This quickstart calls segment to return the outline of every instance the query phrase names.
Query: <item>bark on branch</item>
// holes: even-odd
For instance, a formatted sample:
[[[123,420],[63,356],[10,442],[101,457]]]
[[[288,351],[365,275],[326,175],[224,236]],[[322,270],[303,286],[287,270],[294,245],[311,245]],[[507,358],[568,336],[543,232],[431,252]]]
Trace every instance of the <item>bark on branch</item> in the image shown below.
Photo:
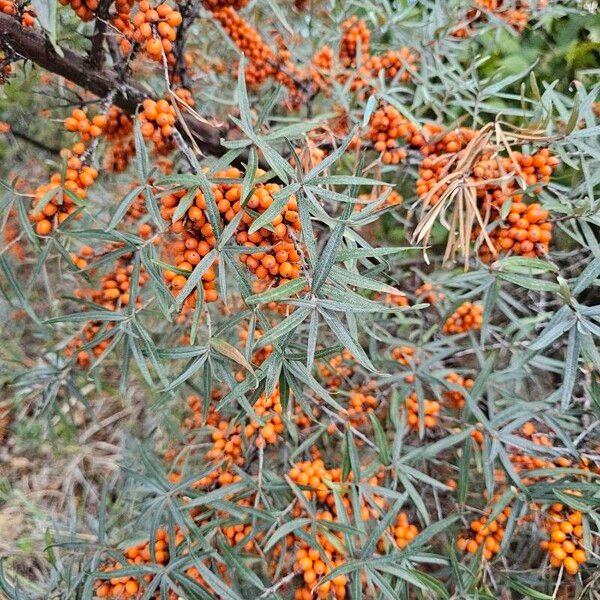
[[[111,91],[116,90],[113,103],[132,115],[138,106],[149,95],[134,83],[129,81],[122,81],[113,69],[93,69],[87,58],[61,46],[62,56],[55,50],[50,42],[41,34],[31,29],[23,27],[18,20],[0,12],[0,42],[22,57],[38,65],[46,70],[61,76],[101,98],[106,97]],[[183,114],[185,123],[203,152],[208,155],[221,156],[228,150],[220,144],[220,139],[226,135],[226,129],[211,126],[196,119],[190,115]]]

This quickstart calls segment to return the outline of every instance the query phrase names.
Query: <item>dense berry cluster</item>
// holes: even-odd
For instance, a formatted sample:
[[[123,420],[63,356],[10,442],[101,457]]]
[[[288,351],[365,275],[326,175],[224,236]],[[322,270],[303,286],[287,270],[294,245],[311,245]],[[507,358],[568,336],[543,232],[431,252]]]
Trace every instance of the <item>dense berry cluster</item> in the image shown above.
[[[296,241],[296,236],[301,229],[295,196],[290,196],[283,211],[270,222],[271,229],[264,227],[250,234],[249,228],[252,224],[253,219],[242,219],[236,238],[239,244],[247,248],[261,248],[256,252],[249,254],[241,254],[240,258],[246,265],[251,272],[261,279],[283,283],[289,280],[298,278],[300,273],[301,257]],[[273,202],[273,196],[282,188],[277,184],[259,184],[245,206],[260,214],[264,213]],[[238,195],[241,190],[236,187]]]
[[[481,304],[468,302],[464,302],[445,322],[443,326],[443,332],[447,334],[457,334],[464,333],[468,331],[476,331],[480,329],[483,321],[483,308]]]
[[[295,196],[290,196],[286,207],[267,224],[256,231],[249,231],[257,215],[264,213],[273,204],[273,195],[281,189],[280,184],[266,183],[256,184],[254,191],[243,208],[241,203],[242,183],[242,172],[233,167],[214,175],[222,182],[212,186],[212,194],[221,217],[225,223],[231,222],[240,211],[245,211],[237,227],[236,240],[239,245],[248,249],[247,253],[240,254],[240,259],[258,279],[279,284],[297,278],[300,273],[301,254],[297,245],[296,235],[301,230]],[[181,238],[169,246],[178,272],[168,271],[164,274],[176,293],[184,287],[188,274],[216,245],[217,240],[208,216],[206,199],[202,191],[197,191],[194,202],[178,220],[171,223],[170,229]],[[161,214],[165,220],[171,221],[186,191],[177,190],[162,196],[161,201],[162,205]],[[215,284],[215,270],[212,265],[203,275],[202,280],[206,302],[218,299]],[[191,294],[190,302],[195,305],[195,295]],[[258,169],[257,176],[264,175],[264,171]]]
[[[583,542],[584,535],[582,513],[576,510],[571,509],[560,503],[556,503],[551,506],[546,515],[546,527],[550,539],[541,541],[541,548],[548,552],[551,566],[558,568],[564,567],[565,571],[570,575],[576,575],[581,565],[586,562],[587,557]]]
[[[401,346],[392,349],[392,357],[396,360],[402,365],[406,366],[410,365],[413,360],[416,351],[414,347],[410,346]]]
[[[383,164],[396,164],[408,156],[407,149],[399,144],[403,142],[407,146],[420,147],[426,142],[424,136],[417,125],[403,116],[394,106],[387,104],[377,109],[373,114],[370,121],[370,125],[366,138],[372,146],[375,151],[380,153]],[[417,181],[417,193],[419,194],[420,181]]]
[[[441,408],[439,402],[432,400],[424,399],[422,412],[423,416],[422,421],[420,415],[419,401],[416,393],[412,393],[407,397],[405,402],[407,414],[406,419],[410,428],[416,431],[419,430],[421,421],[422,422],[425,429],[432,429],[437,426]]]
[[[88,141],[92,138],[96,138],[102,135],[104,129],[107,123],[107,117],[100,114],[96,115],[89,119],[86,113],[81,109],[75,109],[70,116],[64,120],[65,129],[70,132],[78,132],[82,141]]]
[[[386,81],[390,82],[397,79],[402,82],[409,82],[416,71],[417,56],[409,47],[403,47],[398,50],[391,50],[381,55],[374,55],[369,57],[365,62],[360,72],[364,78],[376,78],[382,71]]]
[[[328,94],[334,81],[345,84],[349,81],[349,89],[363,99],[370,92],[376,92],[379,87],[377,80],[381,75],[388,84],[393,81],[410,82],[417,70],[417,54],[407,46],[396,50],[390,50],[380,55],[369,54],[371,33],[363,19],[353,16],[342,23],[341,41],[338,55],[339,67],[336,62],[334,52],[329,45],[321,46],[313,56],[310,71],[310,79],[316,89]],[[358,56],[360,47],[360,61]]]
[[[522,187],[526,185],[528,193],[537,194],[541,191],[541,185],[547,184],[559,163],[559,159],[551,155],[546,147],[531,155],[514,150],[506,158],[500,155],[501,148],[495,146],[476,144],[479,132],[465,127],[446,132],[437,125],[426,125],[422,132],[423,143],[410,142],[419,148],[424,157],[419,165],[419,178],[416,183],[416,193],[426,205],[435,205],[444,197],[449,185],[449,176],[459,164],[466,171],[461,175],[468,178],[476,193],[479,208],[486,221],[496,221],[498,226],[489,233],[489,241],[479,247],[481,260],[489,261],[498,253],[510,253],[533,257],[543,255],[548,251],[552,226],[547,220],[547,213],[536,202],[527,207],[523,202]],[[505,226],[501,217],[503,203],[513,202]],[[472,234],[477,238],[481,232],[478,226]],[[478,148],[475,152],[467,150],[474,145]],[[527,220],[522,213],[527,212]]]
[[[103,136],[107,143],[107,148],[103,158],[103,165],[105,169],[111,172],[123,172],[129,165],[135,153],[135,146],[133,138],[133,122],[132,118],[119,108],[115,106],[111,106],[106,115],[106,124],[103,130]]]
[[[347,384],[355,371],[356,363],[350,352],[345,348],[341,354],[337,354],[325,363],[319,363],[318,367],[320,376],[323,381],[326,388],[332,390],[342,387],[346,382]]]
[[[419,533],[417,526],[410,522],[407,512],[401,511],[397,516],[391,531],[397,546],[400,550],[404,549]]]
[[[252,418],[245,427],[244,431],[245,435],[248,440],[253,439],[256,433],[257,435],[254,442],[257,447],[264,447],[265,444],[273,445],[277,443],[279,434],[283,433],[284,427],[281,417],[282,407],[278,390],[277,389],[269,396],[262,394],[253,406],[254,413],[261,419],[262,424]]]
[[[143,109],[138,115],[141,125],[141,131],[144,138],[153,141],[154,151],[160,154],[168,154],[174,149],[174,143],[172,137],[174,130],[174,126],[176,119],[176,112],[174,107],[167,100],[163,99],[156,101],[147,98],[143,103]]]
[[[169,561],[169,535],[164,529],[157,529],[156,536],[153,542],[147,541],[126,548],[123,552],[123,560],[112,562],[101,568],[105,578],[97,580],[95,593],[98,598],[136,598],[141,588],[140,581],[129,575],[118,576],[115,572],[125,568],[130,565],[156,564],[165,566]],[[184,541],[185,537],[181,531],[177,528],[174,541],[175,546],[179,546]],[[152,579],[151,574],[143,577],[143,584],[149,583]],[[111,578],[111,572],[115,574]]]
[[[252,86],[258,86],[270,77],[274,76],[276,71],[275,66],[276,59],[272,50],[263,40],[258,32],[238,14],[232,6],[225,6],[213,12],[214,18],[218,21],[235,44],[248,60],[249,64],[247,65],[245,73],[247,83]]]
[[[458,549],[462,551],[466,551],[471,554],[476,554],[480,547],[483,547],[482,555],[484,559],[491,560],[495,554],[499,553],[505,530],[504,525],[510,515],[511,511],[510,507],[505,507],[499,515],[492,520],[489,520],[490,510],[486,511],[482,516],[470,523],[470,533],[464,536],[459,537],[457,544]]]
[[[464,393],[456,389],[447,389],[443,395],[444,399],[449,407],[460,410],[464,407],[465,401]],[[472,388],[474,384],[474,380],[470,378],[466,378],[454,372],[452,372],[445,377],[445,381],[453,386],[457,386],[467,390]]]
[[[99,4],[99,0],[59,0],[60,4],[64,6],[70,6],[72,9],[82,21],[87,22],[93,20],[95,16],[95,12],[98,8]]]
[[[495,228],[490,235],[497,253],[508,252],[528,257],[545,256],[548,252],[551,239],[553,225],[548,220],[548,211],[542,208],[538,202],[528,205],[522,202],[513,202],[506,220],[508,225]],[[493,257],[487,245],[482,245],[479,252],[481,259],[485,262],[490,261]]]
[[[173,43],[176,38],[176,28],[182,23],[182,17],[180,13],[164,2],[154,8],[147,0],[141,0],[138,4],[138,11],[133,18],[132,22],[133,26],[132,39],[140,45],[151,59],[162,62],[163,52],[169,65],[173,65],[176,59],[172,51]]]
[[[72,150],[65,149],[60,153],[66,161],[64,180],[60,172],[52,175],[48,184],[40,185],[35,191],[31,209],[29,215],[30,221],[35,224],[35,231],[39,236],[48,236],[54,228],[60,224],[77,210],[77,203],[87,197],[87,190],[94,182],[98,175],[97,169],[83,163],[82,156],[86,150],[82,142],[74,145]]]
[[[18,4],[13,0],[0,0],[0,13],[20,18],[21,25],[25,27],[33,27],[36,20],[36,12],[32,5],[28,4]]]
[[[119,257],[114,270],[104,275],[98,288],[76,290],[75,295],[80,298],[110,311],[116,311],[130,302],[131,277],[134,271],[131,254],[126,254]],[[89,366],[93,357],[99,358],[107,349],[112,339],[112,335],[107,336],[103,334],[113,329],[114,325],[110,322],[90,321],[85,326],[82,334],[72,339],[65,350],[65,355],[69,357],[75,356],[78,364],[82,367]],[[83,246],[80,250],[80,256],[75,255],[71,257],[79,268],[85,268],[89,260],[94,257],[94,250],[88,246]],[[142,268],[138,277],[138,284],[141,288],[148,281],[148,276]],[[137,307],[141,306],[141,300],[138,296],[135,301]],[[102,339],[94,340],[100,334]]]
[[[366,25],[365,21],[353,15],[341,24],[342,36],[339,53],[340,59],[343,65],[348,68],[353,68],[357,67],[357,58],[360,48],[360,55],[364,61],[369,54],[369,49],[371,32]]]

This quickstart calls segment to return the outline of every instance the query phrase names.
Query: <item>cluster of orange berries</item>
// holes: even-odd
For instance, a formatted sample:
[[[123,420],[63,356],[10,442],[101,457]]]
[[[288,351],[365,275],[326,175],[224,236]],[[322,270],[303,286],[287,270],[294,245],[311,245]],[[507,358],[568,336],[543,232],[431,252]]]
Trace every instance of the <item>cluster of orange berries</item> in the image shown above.
[[[170,250],[179,273],[169,270],[165,271],[164,276],[177,295],[185,285],[188,277],[185,273],[189,273],[216,245],[217,241],[211,224],[208,219],[206,200],[202,191],[197,191],[194,203],[178,221],[172,222],[170,228],[175,234],[183,236],[172,243]],[[180,202],[185,195],[185,190],[180,190],[164,195],[161,199],[161,216],[167,221],[171,221]],[[202,280],[205,301],[210,302],[216,301],[218,296],[215,283],[216,271],[212,264],[203,275]],[[219,186],[213,186],[212,191],[221,213],[226,216],[230,209],[230,205]],[[189,306],[195,306],[198,294],[194,292],[185,300]],[[230,218],[236,214],[231,211]],[[219,173],[218,176],[222,176],[226,173]]]
[[[499,221],[498,226],[489,233],[493,248],[483,243],[479,249],[481,259],[488,262],[498,253],[511,253],[531,257],[539,256],[548,252],[552,227],[548,220],[548,214],[537,202],[528,206],[521,201],[523,197],[518,191],[521,185],[529,186],[534,194],[540,193],[540,184],[547,184],[559,163],[559,158],[551,155],[548,149],[544,148],[532,155],[512,150],[509,157],[499,157],[495,148],[484,147],[472,162],[468,175],[473,183],[479,203],[480,210]],[[477,136],[477,131],[469,128],[460,128],[446,132],[439,125],[429,124],[423,128],[421,138],[431,141],[411,140],[411,144],[419,147],[424,157],[419,166],[419,177],[416,183],[416,193],[427,204],[436,205],[447,191],[447,184],[443,182],[457,160],[463,157],[466,147]],[[509,200],[513,202],[506,225],[501,222],[500,217],[502,205]],[[480,236],[478,227],[473,237]]]
[[[194,443],[194,432],[205,426],[215,428],[218,424],[220,420],[220,416],[213,408],[212,404],[209,404],[206,415],[202,399],[198,396],[194,395],[190,395],[187,399],[186,403],[189,410],[181,420],[180,429],[185,436],[184,443]],[[175,447],[171,447],[165,453],[164,458],[167,463],[172,463],[176,457],[177,451]],[[213,402],[217,402],[221,397],[220,392],[214,390],[210,399]],[[180,475],[175,475],[176,480]]]
[[[218,465],[204,476],[193,483],[192,487],[196,489],[207,489],[216,484],[220,486],[226,486],[240,481],[241,476],[233,472],[233,466],[242,466],[245,461],[243,453],[241,430],[240,425],[226,420],[210,406],[208,417],[204,419],[202,406],[200,398],[193,396],[188,399],[188,404],[193,411],[192,416],[184,419],[181,430],[186,431],[201,427],[211,429],[210,440],[210,448],[204,456],[204,460]],[[181,475],[178,471],[173,471],[169,477],[172,483],[180,482]],[[171,449],[166,453],[165,458],[170,461],[175,455],[175,450]],[[194,441],[194,435],[189,435],[189,442]]]
[[[554,469],[558,467],[566,468],[572,466],[571,460],[565,456],[561,456],[554,458],[545,458],[541,456],[532,456],[525,453],[521,448],[513,448],[509,454],[509,458],[514,467],[515,471],[519,474],[538,469]],[[534,423],[528,421],[523,424],[520,432],[522,436],[537,445],[546,448],[550,448],[554,445],[551,437],[547,434],[542,432],[538,432]],[[524,485],[530,485],[541,479],[529,476],[524,477],[520,476]],[[579,468],[583,469],[589,468],[587,459],[583,456]],[[549,476],[542,478],[546,481],[551,481]]]
[[[450,165],[455,155],[464,150],[476,135],[476,131],[468,128],[459,128],[448,132],[440,138],[443,129],[440,125],[429,124],[424,129],[423,138],[438,140],[433,143],[426,143],[419,149],[425,157],[421,162],[419,168],[419,177],[416,182],[416,193],[423,200],[432,205],[437,204],[446,189],[445,185],[438,184],[446,175]]]
[[[466,38],[476,34],[476,24],[489,22],[488,13],[492,13],[495,18],[503,21],[517,33],[522,33],[525,29],[532,15],[532,8],[536,8],[540,10],[547,7],[547,0],[533,0],[533,4],[527,0],[475,0],[473,7],[468,10],[465,16],[466,24],[452,31],[453,36],[459,38]]]
[[[296,66],[291,59],[291,54],[284,46],[280,39],[276,52],[272,50],[255,29],[237,13],[237,9],[243,6],[245,2],[234,1],[224,2],[217,0],[208,0],[205,4],[213,13],[214,18],[219,22],[232,41],[248,60],[245,70],[245,79],[248,86],[257,87],[264,83],[267,79],[272,78],[287,89],[288,93],[284,103],[290,110],[296,110],[308,97],[312,85],[307,71]]]
[[[293,535],[292,540],[298,547],[294,569],[301,572],[304,585],[295,589],[294,599],[299,600],[311,600],[315,598],[335,598],[340,600],[346,597],[347,576],[341,575],[325,582],[320,582],[332,569],[341,565],[345,560],[338,547],[343,539],[341,532],[332,533],[331,537],[337,538],[338,545],[331,538],[320,533],[316,534],[317,540],[325,553],[324,557],[319,550],[310,546],[304,539]],[[317,449],[312,448],[313,459],[295,463],[288,473],[290,480],[303,488],[302,493],[309,501],[315,501],[328,508],[318,510],[316,516],[318,520],[331,522],[339,520],[335,515],[335,498],[327,484],[342,481],[342,469],[327,469]],[[296,505],[293,511],[295,518],[304,514],[304,508]],[[352,510],[348,498],[344,495],[341,500],[347,510]]]
[[[348,419],[352,426],[358,429],[366,426],[369,422],[369,414],[373,413],[379,405],[379,401],[374,393],[374,385],[369,386],[364,386],[350,392],[350,396],[348,400]],[[358,446],[362,444],[362,440],[357,441]]]
[[[340,469],[327,469],[317,448],[311,447],[311,459],[294,464],[288,474],[290,479],[302,488],[302,492],[307,500],[317,503],[316,517],[318,521],[333,522],[340,522],[335,496],[328,486],[338,489],[337,500],[349,515],[356,510],[360,511],[360,519],[365,523],[373,519],[377,520],[386,510],[388,504],[384,498],[375,494],[371,495],[371,503],[361,498],[359,506],[355,506],[348,497],[348,487],[338,485],[344,482]],[[332,568],[343,565],[347,559],[343,551],[344,538],[341,531],[330,531],[327,536],[318,531],[316,537],[322,550],[318,551],[307,543],[305,536],[292,535],[287,545],[297,545],[296,560],[293,566],[295,571],[300,571],[305,585],[296,590],[294,598],[301,600],[311,600],[315,598],[346,598],[348,578],[342,574],[325,583],[321,578],[330,573]],[[418,528],[410,522],[407,513],[399,513],[394,523],[378,541],[378,550],[386,553],[391,542],[401,549],[418,535]],[[377,472],[365,481],[370,486],[380,486],[385,476],[385,469],[381,466]],[[306,515],[306,508],[297,502],[291,514],[296,518]],[[347,476],[347,484],[354,480],[353,472]],[[307,525],[306,532],[311,533]]]
[[[123,110],[116,106],[111,106],[107,112],[103,131],[106,138],[109,141],[129,135],[133,132],[133,122],[130,116],[126,114]]]
[[[128,166],[132,158],[135,154],[135,146],[133,138],[133,122],[132,118],[119,108],[115,106],[111,106],[106,115],[106,122],[103,132],[104,139],[109,143],[103,159],[103,164],[106,170],[113,172],[123,172]]]
[[[102,135],[104,129],[107,123],[107,116],[100,114],[96,115],[90,120],[85,112],[81,109],[74,109],[69,117],[65,118],[64,123],[65,129],[70,132],[78,132],[83,141],[88,141],[92,138],[96,138]]]
[[[95,12],[98,8],[99,4],[99,0],[59,0],[60,4],[64,6],[69,5],[72,9],[82,21],[87,22],[93,20],[95,16]]]
[[[182,17],[180,13],[164,2],[154,8],[147,0],[141,0],[138,4],[138,11],[133,18],[132,22],[133,26],[132,39],[140,45],[151,59],[161,62],[164,51],[168,65],[174,65],[175,57],[172,52],[173,43],[176,38],[176,28],[182,23]]]
[[[139,580],[132,576],[124,575],[119,576],[117,572],[131,566],[152,564],[164,566],[169,562],[170,558],[168,550],[169,537],[163,529],[159,529],[154,544],[155,562],[152,558],[149,541],[125,549],[123,553],[124,557],[121,561],[116,561],[103,567],[102,571],[106,578],[100,579],[95,582],[95,594],[97,598],[112,598],[120,600],[140,598],[142,593],[147,592],[148,585],[152,582],[154,575],[145,575]],[[185,569],[185,575],[205,590],[212,591],[196,566]],[[185,538],[179,527],[175,526],[175,547],[180,548]],[[168,600],[178,600],[181,596],[171,589],[167,596]],[[220,563],[217,567],[222,577],[226,578],[224,566]],[[158,592],[150,596],[154,598],[163,597]],[[188,552],[187,548],[182,551],[183,555]],[[207,565],[206,559],[203,564]]]
[[[8,15],[13,16],[17,14],[17,6],[14,0],[0,0],[0,12]]]
[[[476,331],[480,329],[483,321],[483,306],[478,303],[467,302],[460,305],[456,311],[446,320],[443,326],[443,333],[448,334],[457,334],[464,333],[468,331]]]
[[[369,130],[367,134],[367,138],[372,144],[375,151],[381,154],[381,159],[384,164],[397,164],[408,156],[405,148],[399,146],[399,139],[410,140],[419,131],[414,124],[406,119],[396,108],[389,104],[376,110],[371,117]]]
[[[240,258],[246,265],[250,271],[260,279],[271,281],[275,280],[280,284],[290,280],[298,278],[300,274],[301,256],[297,246],[295,236],[301,230],[296,197],[292,195],[287,199],[287,204],[279,215],[275,216],[270,224],[272,229],[264,227],[252,233],[248,231],[254,219],[242,219],[236,238],[238,244],[247,248],[255,248],[262,247],[259,251],[248,254],[241,254]],[[280,184],[270,183],[257,185],[246,206],[260,215],[266,211],[274,201],[273,197],[281,188]],[[241,192],[241,186],[235,184],[230,191],[235,191],[237,197]]]
[[[330,86],[329,79],[329,74],[332,72],[334,64],[334,53],[332,48],[328,45],[325,45],[316,51],[311,60],[311,67],[310,71],[312,79],[317,88],[328,94]]]
[[[41,236],[48,236],[56,226],[61,223],[77,210],[77,206],[73,197],[82,200],[87,197],[86,189],[92,185],[99,174],[96,169],[83,163],[82,156],[85,151],[85,146],[81,142],[74,145],[72,150],[65,149],[61,150],[61,156],[66,159],[66,168],[64,182],[60,173],[56,173],[51,176],[49,183],[38,186],[35,192],[29,216],[31,222],[35,224],[36,233]]]
[[[415,348],[411,346],[400,346],[392,349],[392,357],[401,364],[405,366],[410,365],[413,358],[415,354]]]
[[[478,519],[474,520],[470,523],[470,528],[472,533],[468,536],[461,536],[457,541],[457,546],[459,550],[467,552],[471,554],[476,554],[480,547],[483,546],[483,551],[482,555],[485,560],[491,560],[500,550],[505,531],[504,524],[510,515],[511,511],[510,507],[505,507],[499,515],[494,519],[489,521],[489,510]]]
[[[82,141],[87,142],[92,139],[96,139],[102,136],[109,144],[104,159],[104,165],[109,171],[120,172],[126,169],[132,156],[136,153],[132,135],[133,131],[133,121],[123,110],[115,106],[111,106],[105,114],[97,114],[90,119],[83,109],[74,109],[71,114],[64,121],[65,130],[78,133]]]
[[[227,420],[220,420],[214,432],[213,430],[211,437],[213,444],[211,448],[206,454],[206,458],[211,461],[217,461],[224,457],[228,460],[237,465],[242,465],[244,461],[242,453],[242,440],[239,434],[240,430],[239,426],[230,424]]]
[[[253,406],[254,413],[260,417],[263,422],[262,424],[253,419],[245,426],[244,431],[246,438],[251,439],[256,433],[258,436],[254,443],[256,447],[264,447],[265,444],[272,445],[276,444],[278,440],[278,435],[282,433],[284,429],[283,421],[281,417],[282,407],[280,399],[279,390],[277,389],[269,396],[262,394]]]
[[[451,389],[444,391],[443,396],[449,407],[460,410],[464,407],[465,401],[464,393],[458,390]],[[466,378],[454,372],[452,372],[445,377],[445,381],[455,386],[458,386],[468,390],[472,388],[474,384],[474,380],[470,378]]]
[[[403,47],[398,50],[392,50],[388,51],[382,55],[373,55],[368,58],[361,70],[361,74],[366,77],[375,78],[382,70],[386,81],[393,81],[396,77],[403,82],[408,82],[412,80],[412,76],[416,70],[417,57],[411,49],[407,47]]]
[[[126,254],[119,257],[115,269],[102,277],[99,289],[83,290],[75,290],[75,296],[89,301],[110,311],[114,311],[130,302],[130,295],[131,279],[133,271],[132,254]],[[85,367],[89,366],[91,358],[90,352],[81,348],[92,342],[102,328],[103,322],[92,321],[87,323],[81,335],[71,340],[65,350],[65,355],[69,357],[75,355],[80,366]],[[71,256],[78,268],[85,268],[89,260],[94,257],[94,250],[90,247],[85,245],[81,247],[79,256],[75,255]],[[103,354],[109,345],[112,337],[101,339],[91,350],[92,354],[97,358]],[[139,274],[138,284],[140,288],[148,281],[148,275],[142,267]],[[135,300],[138,307],[142,304],[139,296]],[[114,325],[109,322],[106,326],[107,329],[112,329]]]
[[[331,580],[319,583],[319,579],[327,575],[332,569],[328,563],[332,564],[334,569],[343,563],[343,558],[335,556],[336,552],[335,546],[328,541],[326,537],[319,533],[316,537],[325,551],[325,558],[321,555],[320,551],[311,547],[303,540],[299,541],[300,547],[296,552],[296,560],[293,569],[301,571],[305,585],[295,589],[294,600],[314,600],[313,589],[316,593],[316,598],[323,599],[333,598],[337,600],[343,600],[347,595],[346,591],[347,579],[346,575],[339,575]],[[317,516],[321,520],[333,520],[333,516],[327,510]]]
[[[226,540],[231,547],[240,544],[245,538],[249,538],[242,547],[245,552],[251,552],[256,549],[258,544],[265,536],[265,532],[259,532],[253,537],[253,527],[251,523],[238,522],[234,524],[224,526],[220,528]],[[236,502],[237,507],[241,509],[252,506],[251,499],[243,499]],[[228,512],[223,512],[222,515],[225,519],[230,516]]]
[[[546,255],[549,250],[549,246],[552,236],[552,223],[548,221],[548,211],[542,208],[538,202],[528,205],[522,202],[514,202],[506,219],[509,225],[497,227],[489,234],[497,252],[509,252],[519,255],[532,258]],[[485,262],[491,261],[494,256],[487,245],[482,244],[479,251],[480,259]]]
[[[94,258],[95,252],[93,248],[87,245],[82,245],[78,253],[70,253],[70,257],[73,262],[77,267],[78,269],[82,270],[86,268],[88,264],[89,259]]]
[[[299,277],[301,256],[291,232],[300,232],[300,224],[295,197],[291,196],[282,212],[271,221],[270,228],[264,227],[252,233],[248,232],[255,218],[248,212],[244,212],[236,234],[238,244],[254,251],[240,255],[240,259],[258,279],[280,284]],[[208,219],[206,201],[203,192],[197,191],[194,203],[179,220],[171,224],[171,231],[184,236],[173,244],[176,266],[179,271],[190,272],[216,245],[216,238]],[[224,171],[216,173],[215,177],[222,180],[228,180],[212,186],[212,191],[218,210],[225,222],[231,222],[241,210],[242,172],[232,167]],[[261,215],[273,203],[273,195],[282,188],[274,183],[256,184],[253,193],[246,204],[247,208]],[[162,196],[161,216],[170,222],[185,191],[180,190]],[[215,284],[215,269],[211,266],[202,277],[206,301],[213,301],[217,299]],[[177,292],[183,287],[187,278],[184,274],[169,271],[164,275]],[[259,169],[256,174],[260,177],[265,172]],[[196,303],[194,297],[190,303]]]
[[[348,381],[354,373],[355,363],[353,356],[345,347],[340,354],[336,355],[330,359],[325,363],[319,363],[318,367],[320,376],[326,388],[330,390],[335,390],[343,386],[344,382]]]
[[[494,156],[493,150],[484,149],[473,163],[471,176],[475,184],[478,197],[488,205],[498,209],[515,189],[519,177],[526,185],[533,186],[550,181],[550,177],[559,162],[557,158],[550,155],[548,149],[543,149],[534,155],[527,155],[517,151],[511,152],[511,157],[502,158]],[[436,204],[446,189],[443,185],[437,185],[446,176],[449,167],[455,159],[477,135],[477,131],[469,128],[460,128],[443,133],[443,127],[433,124],[427,124],[423,130],[425,140],[434,137],[435,142],[423,144],[420,151],[425,157],[419,167],[419,178],[416,183],[417,194],[423,199],[427,197],[429,204]],[[501,186],[496,180],[509,173],[513,173],[513,177]],[[435,194],[429,195],[434,187]]]
[[[182,239],[176,240],[168,248],[172,253],[173,260],[179,272],[168,269],[164,273],[165,279],[172,288],[174,295],[178,295],[187,282],[187,278],[193,269],[215,244],[211,244],[213,238],[211,229],[208,235],[203,239],[194,231],[185,231]],[[202,284],[205,302],[214,302],[219,297],[216,288],[216,271],[213,265],[210,265],[202,276]],[[186,300],[186,306],[195,307],[197,300],[197,292],[192,292]],[[204,232],[208,231],[209,223],[205,223],[208,227],[204,226]]]
[[[114,28],[122,34],[119,40],[119,45],[122,52],[127,55],[132,51],[133,47],[132,43],[134,30],[131,17],[131,13],[135,4],[135,0],[115,0],[115,6],[116,12],[111,19],[111,23]]]
[[[410,305],[410,301],[408,297],[405,293],[385,293],[387,294],[376,293],[374,298],[383,302],[387,306],[406,307]]]
[[[19,6],[14,0],[0,0],[0,13],[6,14],[12,16],[20,16],[21,25],[25,27],[31,27],[35,24],[36,14],[35,10],[32,5]]]
[[[276,61],[275,55],[269,46],[263,40],[258,32],[236,12],[232,6],[225,6],[214,11],[213,16],[221,25],[233,42],[249,61],[245,71],[246,82],[250,86],[259,86],[276,73],[275,65]]]
[[[400,550],[404,549],[419,533],[417,526],[410,522],[409,518],[406,512],[402,511],[397,515],[395,523],[391,529],[391,533],[397,546]]]
[[[423,399],[423,424],[425,429],[432,429],[437,426],[440,413],[440,403],[429,399]],[[407,423],[411,429],[418,431],[421,421],[419,417],[419,403],[416,393],[412,393],[407,397],[405,402],[407,414]]]
[[[163,99],[157,101],[150,99],[145,99],[142,104],[143,110],[141,110],[138,116],[141,124],[141,132],[144,138],[152,141],[155,152],[159,154],[168,154],[174,149],[174,143],[172,137],[174,130],[174,126],[176,119],[176,112],[174,107],[167,100]]]
[[[415,379],[414,371],[416,367],[420,362],[419,358],[415,357],[416,351],[416,347],[403,345],[392,349],[391,354],[393,359],[397,361],[401,366],[410,367],[408,368],[414,372],[406,374],[403,381],[410,384],[414,383]]]
[[[344,84],[350,79],[350,90],[358,93],[362,98],[371,90],[376,91],[377,85],[374,80],[382,73],[385,80],[389,82],[397,79],[403,82],[411,81],[416,69],[417,56],[409,47],[403,47],[398,50],[391,50],[381,55],[369,55],[370,38],[371,34],[364,20],[353,16],[342,23],[342,35],[338,57],[344,72],[334,74],[334,54],[332,48],[327,45],[321,46],[313,56],[308,77],[315,88],[329,94],[332,80],[336,80]],[[361,61],[358,65],[358,52],[359,44],[361,49]]]
[[[314,499],[323,504],[333,507],[335,503],[334,496],[330,489],[325,482],[342,482],[342,472],[340,468],[327,469],[322,458],[317,454],[313,460],[308,460],[295,463],[288,473],[289,478],[295,483],[304,488],[302,492],[306,499],[310,501]]]
[[[202,401],[198,396],[189,396],[188,405],[193,413],[182,421],[182,431],[191,435],[186,439],[190,443],[195,442],[195,436],[191,434],[196,428],[201,433],[208,429],[210,433],[210,447],[204,456],[204,460],[218,465],[204,476],[193,483],[192,487],[196,489],[207,489],[216,484],[220,486],[226,486],[240,481],[241,477],[232,470],[234,466],[240,467],[244,465],[245,461],[243,450],[242,427],[238,423],[230,422],[213,409],[213,405],[209,406],[208,414],[205,419]],[[173,471],[170,475],[170,480],[175,483],[179,481],[181,476],[178,471]],[[168,462],[175,457],[176,453],[174,449],[170,449],[164,457]],[[213,394],[213,400],[218,400],[219,394]]]
[[[369,49],[371,32],[366,25],[365,21],[356,16],[352,16],[342,23],[342,37],[340,45],[339,57],[343,65],[347,68],[355,68],[357,65],[357,59],[359,48],[364,61],[369,55]]]
[[[139,593],[142,587],[137,579],[131,576],[127,575],[108,577],[111,573],[124,569],[129,566],[135,566],[150,564],[166,565],[169,561],[169,534],[164,530],[158,528],[152,550],[150,540],[127,548],[123,552],[124,559],[119,562],[114,562],[102,568],[102,572],[107,574],[107,578],[100,579],[96,581],[95,595],[99,598],[118,598],[122,599],[139,597]],[[177,527],[174,542],[177,547],[184,541],[184,536]],[[152,582],[152,575],[144,575],[143,580],[146,584]]]
[[[583,546],[583,521],[581,512],[567,507],[559,503],[551,505],[546,516],[546,526],[550,539],[544,540],[540,543],[541,548],[547,551],[550,557],[550,563],[552,567],[559,568],[563,567],[569,575],[576,575],[581,565],[585,563],[587,559],[586,551]]]

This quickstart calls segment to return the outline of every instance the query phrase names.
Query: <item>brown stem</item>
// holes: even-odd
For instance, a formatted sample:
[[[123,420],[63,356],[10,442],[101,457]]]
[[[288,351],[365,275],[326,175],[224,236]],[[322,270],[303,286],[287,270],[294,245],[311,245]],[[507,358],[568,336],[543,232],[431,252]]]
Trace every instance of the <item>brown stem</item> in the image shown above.
[[[94,33],[91,40],[92,44],[92,47],[89,54],[89,61],[92,68],[102,68],[104,65],[104,51],[103,47],[109,13],[109,8],[112,0],[101,0],[96,13],[96,17]]]

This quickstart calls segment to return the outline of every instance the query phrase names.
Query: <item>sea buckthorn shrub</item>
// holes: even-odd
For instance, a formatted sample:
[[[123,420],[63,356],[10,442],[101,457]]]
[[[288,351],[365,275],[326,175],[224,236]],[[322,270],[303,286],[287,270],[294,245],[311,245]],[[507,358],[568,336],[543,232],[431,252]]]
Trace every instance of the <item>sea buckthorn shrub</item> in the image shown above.
[[[131,600],[248,599],[296,600],[486,598],[590,598],[597,592],[600,557],[600,410],[599,185],[597,28],[590,3],[483,0],[449,2],[212,0],[51,0],[33,3],[0,0],[0,417],[0,597],[8,600],[59,598]]]

